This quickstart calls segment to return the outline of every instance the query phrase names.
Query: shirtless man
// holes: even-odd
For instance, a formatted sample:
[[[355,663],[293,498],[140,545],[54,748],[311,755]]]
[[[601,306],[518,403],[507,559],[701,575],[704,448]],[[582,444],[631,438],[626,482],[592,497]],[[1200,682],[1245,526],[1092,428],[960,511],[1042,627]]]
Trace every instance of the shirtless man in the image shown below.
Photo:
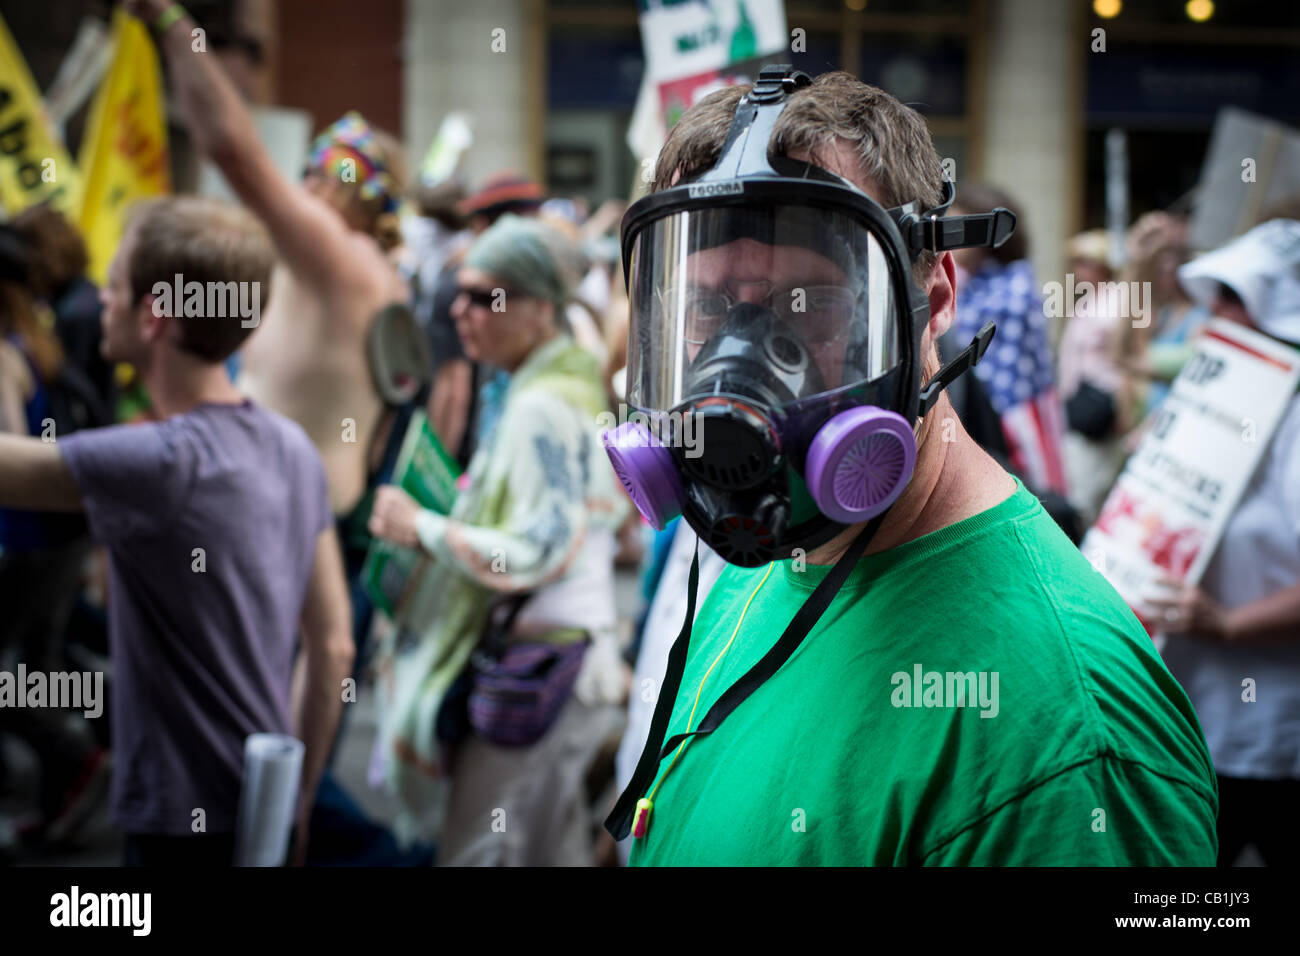
[[[395,202],[394,158],[359,117],[352,113],[331,127],[313,150],[312,162],[301,184],[287,182],[260,141],[251,114],[213,56],[191,50],[194,21],[170,0],[128,0],[125,7],[153,29],[169,71],[169,87],[199,152],[217,165],[238,197],[267,227],[279,258],[271,284],[276,291],[263,317],[264,327],[243,349],[239,387],[253,400],[294,420],[306,431],[325,463],[334,514],[346,517],[366,491],[370,450],[385,409],[372,377],[365,340],[372,320],[387,305],[406,302],[409,292],[374,237],[377,225]]]

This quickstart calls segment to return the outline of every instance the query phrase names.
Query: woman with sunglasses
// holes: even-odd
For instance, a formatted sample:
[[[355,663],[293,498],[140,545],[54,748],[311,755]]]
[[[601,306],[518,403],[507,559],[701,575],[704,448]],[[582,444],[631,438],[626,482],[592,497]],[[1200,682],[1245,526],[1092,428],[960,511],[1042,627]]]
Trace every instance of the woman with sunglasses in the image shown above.
[[[626,508],[597,437],[598,418],[607,406],[598,362],[573,340],[563,314],[573,286],[563,237],[542,222],[506,215],[474,241],[457,276],[458,292],[451,311],[467,358],[504,370],[510,377],[499,415],[475,452],[450,515],[422,510],[410,496],[392,485],[379,488],[370,525],[371,533],[430,555],[434,568],[423,576],[410,619],[428,621],[420,634],[398,633],[380,652],[382,708],[379,749],[386,782],[405,804],[407,826],[439,837],[439,865],[572,865],[590,862],[592,829],[585,802],[584,779],[595,754],[619,725],[626,680],[616,649],[612,567],[616,529]],[[531,728],[535,740],[522,744],[511,728],[492,727],[473,696],[511,657],[484,645],[484,632],[500,635],[506,645],[537,657],[528,675],[546,681],[545,693],[566,698],[556,716]],[[577,673],[572,682],[546,674]]]

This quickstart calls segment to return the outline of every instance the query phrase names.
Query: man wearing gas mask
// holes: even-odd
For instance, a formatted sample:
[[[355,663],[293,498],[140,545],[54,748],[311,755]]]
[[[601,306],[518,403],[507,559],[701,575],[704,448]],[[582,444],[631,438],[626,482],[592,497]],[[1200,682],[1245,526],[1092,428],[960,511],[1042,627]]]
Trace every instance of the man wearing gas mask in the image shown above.
[[[1218,792],[1196,715],[1132,613],[1056,527],[1033,496],[971,441],[941,391],[979,359],[995,331],[990,324],[942,370],[933,343],[953,322],[953,248],[999,245],[1015,226],[1008,210],[947,217],[953,195],[920,115],[843,72],[812,79],[787,67],[765,67],[755,85],[718,91],[687,111],[660,152],[654,192],[628,210],[621,233],[632,315],[628,367],[629,404],[641,413],[604,437],[614,467],[645,518],[659,528],[678,514],[729,563],[696,616],[694,568],[681,631],[660,684],[648,743],[606,826],[616,839],[633,836],[632,864],[1212,865]],[[689,449],[682,439],[687,420],[696,428]]]

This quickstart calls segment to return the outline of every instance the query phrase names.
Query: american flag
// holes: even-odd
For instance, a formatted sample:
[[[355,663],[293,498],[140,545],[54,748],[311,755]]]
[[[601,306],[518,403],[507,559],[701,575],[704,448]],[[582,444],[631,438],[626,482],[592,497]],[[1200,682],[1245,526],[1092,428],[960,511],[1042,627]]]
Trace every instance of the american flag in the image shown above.
[[[988,320],[996,322],[996,333],[986,355],[974,369],[1000,419],[1011,454],[1011,463],[1028,485],[1039,490],[1051,489],[1063,495],[1067,492],[1061,450],[1065,427],[1063,410],[1056,390],[1046,317],[1030,263],[1024,259],[1006,265],[987,259],[980,270],[968,278],[959,289],[954,327],[963,346]]]

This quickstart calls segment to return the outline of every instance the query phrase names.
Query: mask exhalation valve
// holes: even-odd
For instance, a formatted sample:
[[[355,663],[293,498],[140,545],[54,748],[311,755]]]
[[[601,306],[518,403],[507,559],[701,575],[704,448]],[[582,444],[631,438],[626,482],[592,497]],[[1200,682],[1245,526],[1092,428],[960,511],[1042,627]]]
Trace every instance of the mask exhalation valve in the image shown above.
[[[728,563],[746,567],[756,567],[771,561],[787,524],[789,508],[773,496],[766,496],[752,514],[727,513],[716,520],[710,529],[707,540],[710,547]]]

